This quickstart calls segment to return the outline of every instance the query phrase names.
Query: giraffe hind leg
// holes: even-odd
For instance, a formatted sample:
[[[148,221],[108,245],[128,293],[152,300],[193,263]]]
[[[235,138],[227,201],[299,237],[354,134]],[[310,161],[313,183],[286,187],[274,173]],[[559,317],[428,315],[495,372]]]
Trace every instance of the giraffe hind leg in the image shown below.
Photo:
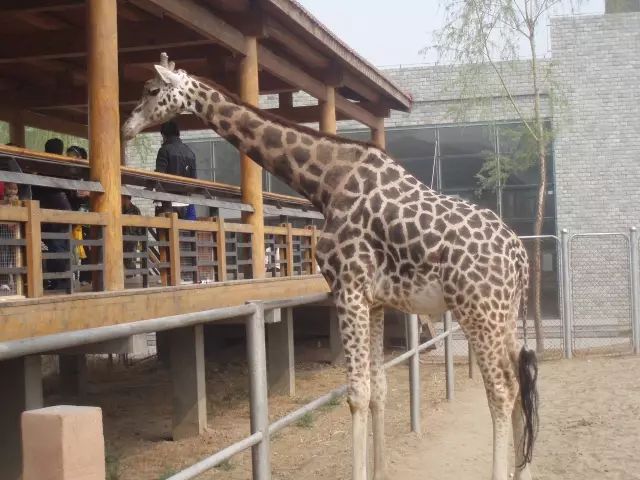
[[[492,480],[505,480],[509,479],[508,455],[511,432],[512,415],[518,392],[518,374],[516,365],[513,361],[513,344],[516,335],[512,334],[513,342],[504,334],[499,334],[500,331],[507,331],[506,324],[507,314],[498,313],[495,321],[484,318],[480,321],[481,315],[463,317],[459,314],[457,317],[468,336],[475,354],[478,366],[482,374],[493,425],[493,467]],[[492,330],[486,328],[490,323],[497,324],[496,328]],[[499,329],[503,326],[504,330]]]

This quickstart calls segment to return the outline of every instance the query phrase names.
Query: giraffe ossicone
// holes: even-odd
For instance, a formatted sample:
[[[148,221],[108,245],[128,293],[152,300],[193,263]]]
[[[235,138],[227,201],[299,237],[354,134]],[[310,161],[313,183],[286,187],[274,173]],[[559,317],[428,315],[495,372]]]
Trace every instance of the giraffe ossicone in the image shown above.
[[[156,77],[146,82],[142,99],[122,128],[126,140],[151,126],[159,124],[181,113],[190,112],[314,204],[326,217],[317,243],[317,262],[333,293],[339,318],[348,380],[348,401],[352,415],[353,457],[352,480],[366,480],[367,418],[371,409],[374,435],[374,480],[387,479],[384,449],[384,420],[386,381],[383,365],[383,309],[388,306],[410,313],[437,316],[450,309],[460,324],[471,345],[483,377],[494,431],[492,480],[507,480],[509,433],[513,429],[516,480],[529,480],[531,455],[537,429],[537,366],[535,354],[519,344],[516,325],[520,311],[526,320],[529,260],[520,240],[492,211],[438,193],[421,183],[383,151],[372,145],[321,133],[267,113],[244,103],[217,85],[174,68],[163,55]]]

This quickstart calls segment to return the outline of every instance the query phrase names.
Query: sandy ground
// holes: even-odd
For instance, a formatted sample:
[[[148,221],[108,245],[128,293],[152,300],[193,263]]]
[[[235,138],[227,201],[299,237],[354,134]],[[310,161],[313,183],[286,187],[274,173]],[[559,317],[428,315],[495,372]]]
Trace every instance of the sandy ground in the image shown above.
[[[640,358],[620,357],[601,357],[568,361],[547,361],[541,366],[541,430],[536,451],[533,471],[536,479],[567,480],[640,479],[640,457],[637,443],[640,438]],[[209,389],[208,401],[210,430],[200,438],[175,442],[169,441],[171,397],[168,374],[151,361],[123,371],[93,375],[91,393],[84,403],[101,405],[104,412],[108,459],[108,480],[160,480],[246,435],[249,421],[246,399],[246,365],[230,363],[207,365]],[[456,366],[456,399],[452,402],[444,401],[444,366],[422,364],[423,395],[422,412],[423,427],[421,436],[409,433],[408,402],[408,370],[399,366],[390,374],[387,422],[387,436],[390,479],[422,480],[428,478],[443,480],[490,479],[491,425],[481,381],[467,379],[467,365]],[[344,402],[329,406],[278,434],[272,444],[273,480],[313,479],[324,480],[348,479],[350,470],[350,418]],[[298,363],[297,394],[294,398],[273,397],[269,405],[273,420],[343,383],[343,370],[306,360]],[[206,479],[237,480],[250,478],[250,454],[244,453],[200,477]]]

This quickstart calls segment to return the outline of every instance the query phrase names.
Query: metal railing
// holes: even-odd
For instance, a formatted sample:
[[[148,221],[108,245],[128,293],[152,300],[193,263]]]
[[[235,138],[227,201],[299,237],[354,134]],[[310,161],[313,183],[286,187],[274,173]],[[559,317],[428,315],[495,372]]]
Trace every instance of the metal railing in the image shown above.
[[[269,422],[265,325],[265,313],[275,309],[289,308],[326,301],[332,298],[327,294],[318,294],[278,300],[249,302],[242,305],[113,325],[10,341],[0,342],[0,361],[18,357],[43,353],[145,333],[162,331],[212,322],[225,319],[244,317],[246,322],[248,359],[250,383],[250,415],[251,435],[221,450],[172,476],[169,480],[181,480],[194,478],[200,474],[211,469],[240,452],[252,448],[252,468],[254,480],[264,480],[270,478],[270,438],[277,432],[299,420],[307,414],[329,403],[346,393],[348,387],[344,384],[272,423]],[[412,431],[418,431],[420,424],[420,397],[419,354],[444,339],[445,345],[446,382],[446,399],[454,399],[454,371],[452,345],[452,335],[460,329],[459,325],[452,327],[451,313],[447,313],[444,319],[446,331],[422,344],[418,344],[419,321],[417,315],[409,315],[408,321],[411,340],[409,350],[385,363],[385,369],[389,369],[405,361],[410,360],[409,374],[411,407],[410,414]]]
[[[300,300],[290,300],[254,303],[250,303],[255,309],[247,318],[247,339],[250,380],[250,403],[251,435],[209,456],[172,476],[167,480],[183,480],[192,479],[228,460],[235,455],[250,448],[252,449],[252,468],[254,480],[262,480],[269,479],[271,475],[270,454],[270,439],[275,433],[296,422],[309,413],[344,395],[347,391],[347,384],[335,389],[277,420],[269,424],[265,344],[264,315],[266,311],[277,308],[285,308],[305,304]],[[445,344],[446,386],[446,399],[451,400],[454,395],[454,371],[452,345],[452,334],[460,329],[459,325],[452,327],[451,313],[446,313],[445,318],[445,332],[422,344],[418,344],[419,323],[417,315],[409,315],[410,349],[384,364],[386,370],[409,360],[410,404],[410,422],[412,431],[417,432],[420,428],[420,369],[419,354],[433,345],[443,340]]]

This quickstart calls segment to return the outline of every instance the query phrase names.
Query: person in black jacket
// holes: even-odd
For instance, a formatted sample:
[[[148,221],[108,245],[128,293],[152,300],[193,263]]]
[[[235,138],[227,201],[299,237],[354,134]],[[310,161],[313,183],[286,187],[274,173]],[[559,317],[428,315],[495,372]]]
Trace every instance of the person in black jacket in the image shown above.
[[[40,207],[45,209],[66,210],[73,210],[65,190],[48,187],[32,186],[32,198],[40,201]],[[62,253],[67,251],[67,247],[68,241],[64,239],[46,239],[42,241],[46,245],[48,253]],[[67,270],[67,260],[63,259],[49,259],[45,261],[45,271],[49,273],[59,272],[63,272]],[[45,144],[45,152],[59,155],[63,155],[64,147],[62,140],[56,138],[51,138]],[[69,227],[65,224],[54,224],[46,223],[42,225],[42,232],[59,233],[65,233],[69,232]],[[45,281],[45,289],[55,290],[63,287],[69,280],[54,279],[49,281]]]
[[[196,158],[194,153],[180,138],[180,131],[178,126],[175,121],[170,121],[163,124],[160,131],[162,135],[163,141],[162,145],[158,152],[156,162],[156,171],[173,175],[191,178],[197,178],[196,167]],[[161,212],[169,212],[173,210],[171,202],[162,202]],[[181,218],[184,218],[183,208],[178,211]]]

